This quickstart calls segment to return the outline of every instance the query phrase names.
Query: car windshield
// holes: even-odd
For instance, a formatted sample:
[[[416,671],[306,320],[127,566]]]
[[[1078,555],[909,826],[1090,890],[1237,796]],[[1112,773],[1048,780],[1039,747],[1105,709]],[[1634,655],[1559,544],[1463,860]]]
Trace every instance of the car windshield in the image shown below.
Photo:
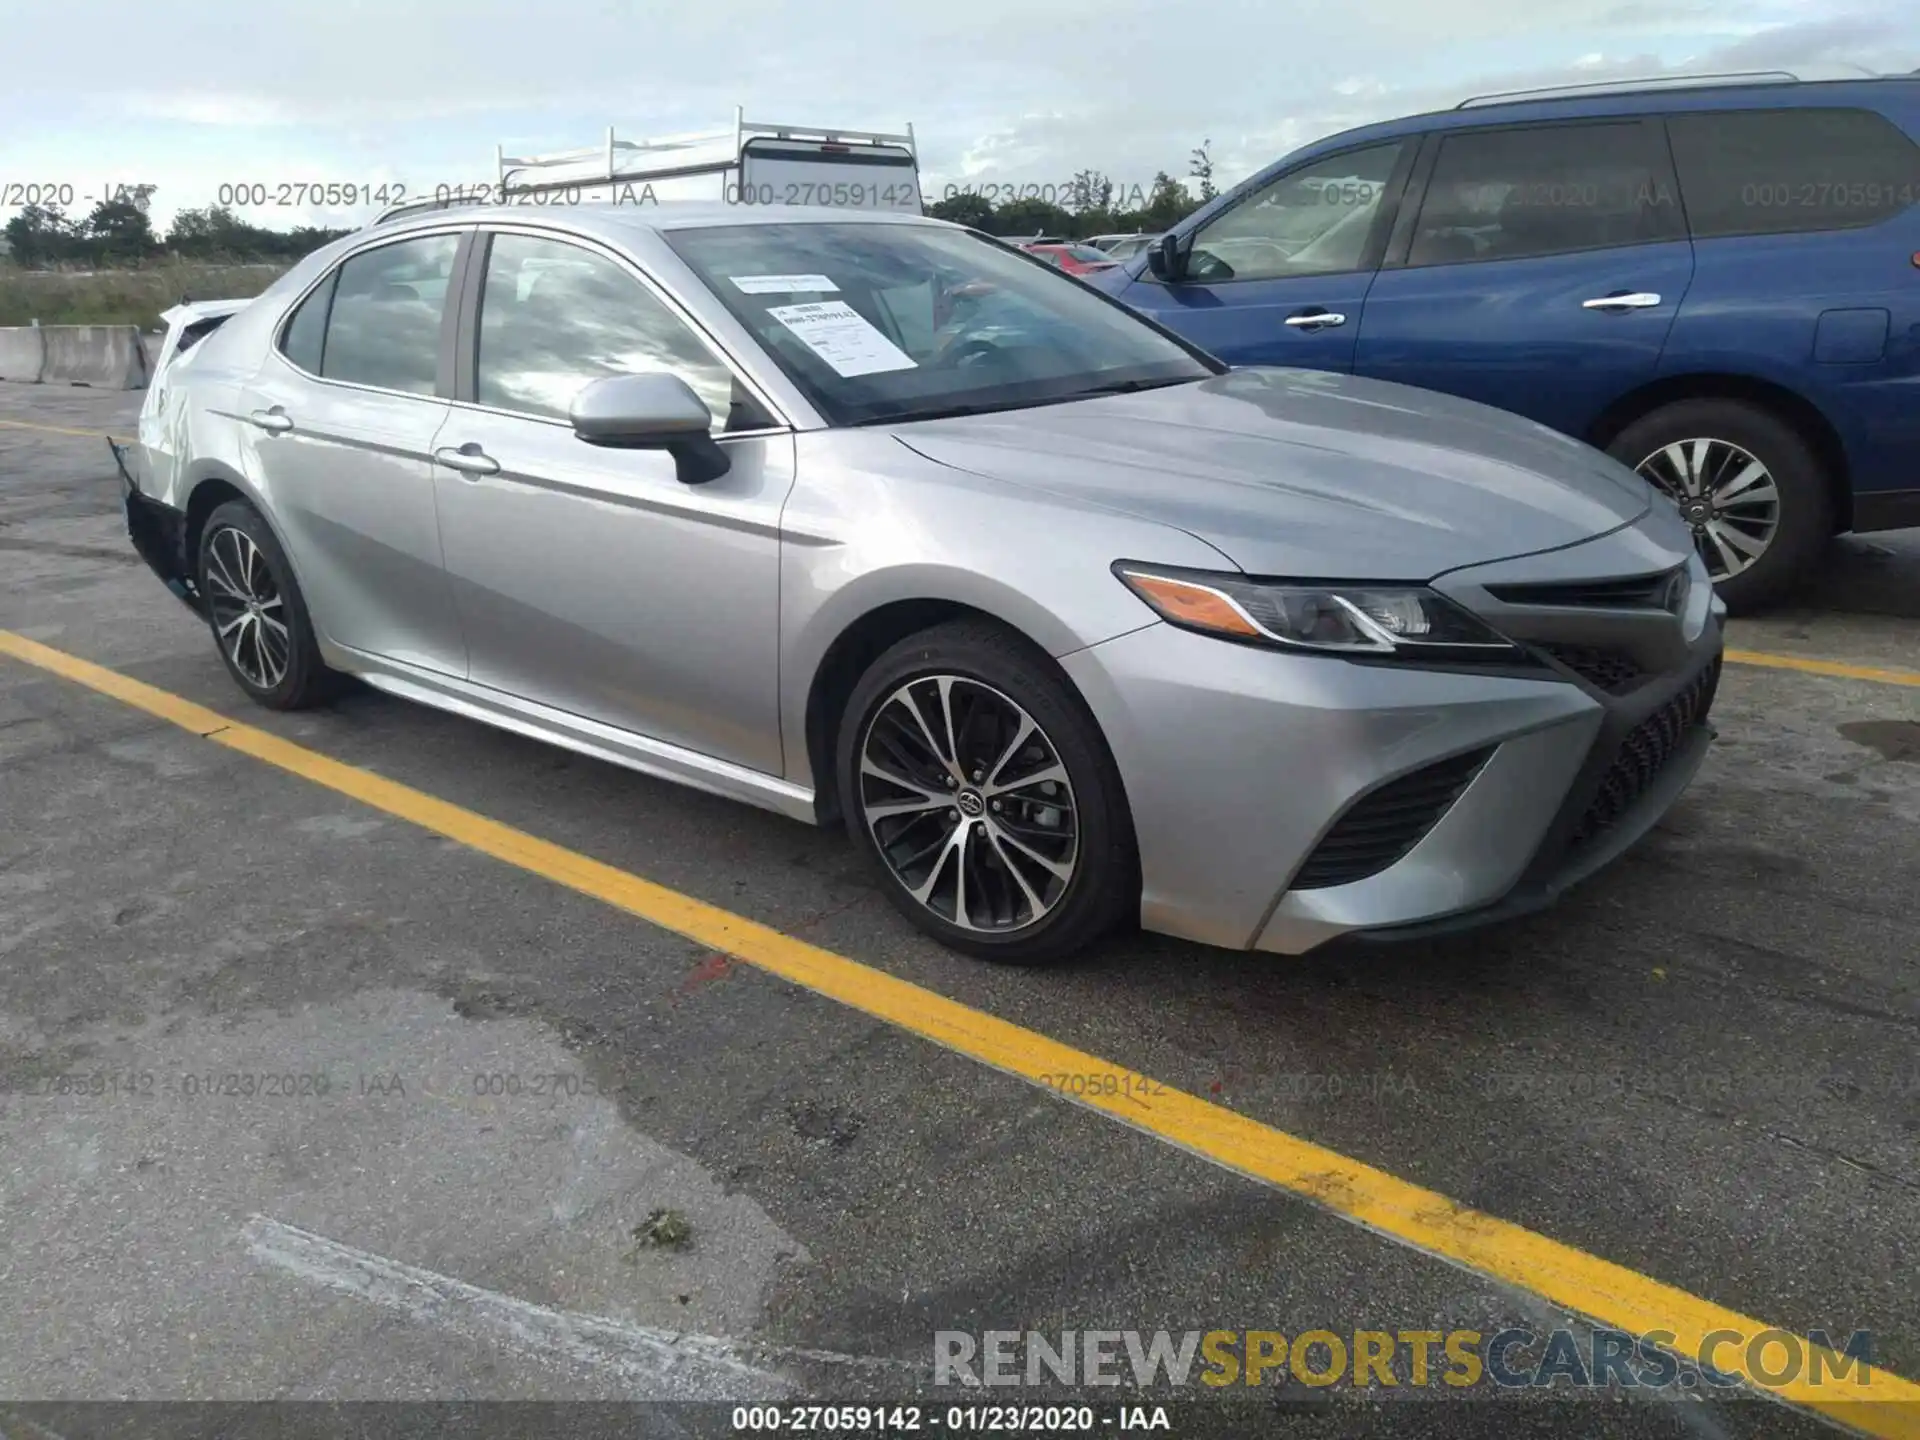
[[[1108,262],[1111,257],[1104,252],[1090,245],[1076,245],[1061,247],[1061,253],[1077,261],[1095,263]]]
[[[680,229],[664,232],[667,242],[747,328],[831,425],[853,425],[1016,408],[1205,378],[1223,368],[1081,284],[985,236],[944,226],[838,221]]]

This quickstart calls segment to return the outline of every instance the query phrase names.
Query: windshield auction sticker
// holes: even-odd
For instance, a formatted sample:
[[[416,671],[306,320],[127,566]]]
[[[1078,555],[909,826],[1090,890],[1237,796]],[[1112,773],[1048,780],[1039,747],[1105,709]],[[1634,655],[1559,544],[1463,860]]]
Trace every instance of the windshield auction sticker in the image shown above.
[[[772,307],[766,312],[782,324],[838,374],[847,377],[917,368],[916,362],[842,300]]]
[[[794,274],[790,275],[766,275],[730,276],[731,283],[745,294],[838,293],[838,287],[829,277],[817,274]]]

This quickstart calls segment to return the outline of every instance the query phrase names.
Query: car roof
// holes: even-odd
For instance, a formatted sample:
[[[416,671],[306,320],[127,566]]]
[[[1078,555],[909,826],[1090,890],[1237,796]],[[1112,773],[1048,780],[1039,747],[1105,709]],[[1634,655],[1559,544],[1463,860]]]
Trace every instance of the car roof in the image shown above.
[[[1580,94],[1517,93],[1510,99],[1494,96],[1476,97],[1473,104],[1403,116],[1340,132],[1299,148],[1276,164],[1372,139],[1394,138],[1411,131],[1474,127],[1555,119],[1590,118],[1683,111],[1850,104],[1868,106],[1891,95],[1920,96],[1920,75],[1888,75],[1837,80],[1757,81],[1749,84],[1710,83],[1703,77],[1698,85],[1646,83],[1645,88],[1626,88]]]
[[[640,204],[611,201],[585,201],[567,204],[513,204],[478,206],[455,206],[399,217],[354,234],[361,239],[373,233],[396,234],[458,222],[462,224],[509,223],[549,223],[584,234],[619,239],[642,233],[656,234],[686,229],[804,223],[865,223],[953,229],[966,228],[932,217],[892,211],[841,209],[816,206],[743,205],[704,201],[663,201]]]

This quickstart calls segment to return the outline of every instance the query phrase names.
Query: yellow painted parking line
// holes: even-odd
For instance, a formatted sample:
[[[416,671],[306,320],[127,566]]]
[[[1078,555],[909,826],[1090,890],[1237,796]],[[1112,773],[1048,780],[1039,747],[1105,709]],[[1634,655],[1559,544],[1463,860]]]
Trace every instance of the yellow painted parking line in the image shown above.
[[[129,437],[116,436],[107,431],[74,429],[31,422],[4,419],[0,419],[0,428],[22,429],[87,438],[110,438],[124,444],[133,442]]]
[[[1096,1111],[1204,1159],[1312,1202],[1343,1219],[1499,1282],[1522,1289],[1597,1323],[1644,1335],[1665,1333],[1667,1348],[1698,1363],[1717,1331],[1754,1337],[1775,1327],[1457,1202],[1378,1169],[921,987],[371,772],[357,768],[65,652],[1,630],[0,651],[223,745],[652,923]],[[1880,1368],[1837,1373],[1838,1357],[1826,1350],[1827,1379],[1815,1381],[1804,1371],[1779,1382],[1750,1376],[1752,1387],[1884,1440],[1920,1440],[1920,1386]],[[1745,1345],[1721,1344],[1712,1361],[1729,1374],[1744,1368]],[[1080,1095],[1057,1077],[1098,1076],[1101,1083]]]
[[[1724,658],[1729,663],[1758,667],[1782,669],[1817,675],[1920,688],[1920,672],[1899,669],[1867,666],[1794,655],[1736,649],[1727,649]]]

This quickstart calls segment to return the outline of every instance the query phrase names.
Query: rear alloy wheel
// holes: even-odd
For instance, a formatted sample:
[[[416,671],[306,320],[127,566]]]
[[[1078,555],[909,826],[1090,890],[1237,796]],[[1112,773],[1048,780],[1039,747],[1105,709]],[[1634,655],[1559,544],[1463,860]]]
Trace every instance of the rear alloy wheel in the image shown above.
[[[1765,464],[1729,440],[1694,438],[1666,445],[1639,463],[1638,472],[1672,497],[1695,529],[1696,543],[1716,584],[1747,571],[1771,544],[1779,527],[1779,492]]]
[[[329,697],[338,677],[323,664],[304,603],[283,551],[261,515],[245,501],[231,501],[214,509],[202,529],[199,551],[199,586],[215,642],[231,675],[251,699],[272,709],[303,709]]]
[[[841,800],[854,838],[881,870],[890,899],[919,925],[955,949],[1016,964],[1060,959],[1110,929],[1128,903],[1133,863],[1130,828],[1117,806],[1118,782],[1092,720],[1065,686],[1011,638],[983,625],[959,622],[907,640],[876,661],[856,690],[843,727],[840,760]]]
[[[1673,499],[1693,529],[1694,542],[1719,593],[1734,613],[1750,612],[1782,599],[1807,578],[1831,533],[1831,502],[1818,457],[1796,428],[1772,413],[1745,402],[1703,399],[1670,404],[1627,427],[1608,450]]]

